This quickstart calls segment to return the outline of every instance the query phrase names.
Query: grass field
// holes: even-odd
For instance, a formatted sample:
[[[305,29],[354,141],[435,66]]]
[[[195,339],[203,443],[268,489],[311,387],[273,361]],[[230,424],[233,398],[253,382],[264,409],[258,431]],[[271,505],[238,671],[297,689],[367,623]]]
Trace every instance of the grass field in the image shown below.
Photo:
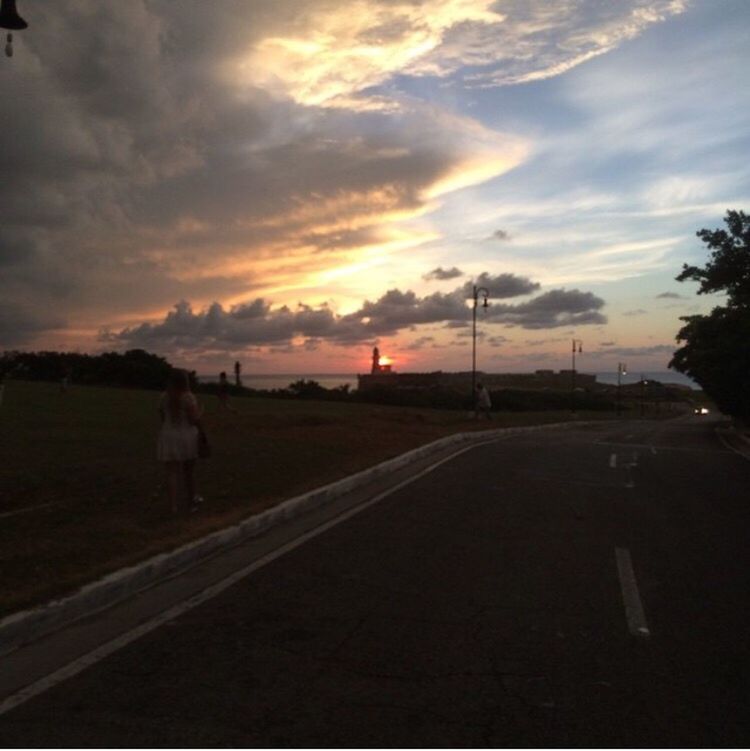
[[[345,476],[448,434],[489,426],[466,418],[466,413],[342,403],[243,398],[232,401],[237,414],[219,413],[216,398],[201,395],[214,456],[197,466],[198,490],[207,500],[197,515],[174,520],[168,513],[161,466],[155,461],[158,392],[76,386],[62,394],[56,384],[8,381],[0,414],[0,616],[65,594],[109,572],[170,549],[260,511],[280,501]],[[497,414],[491,428],[570,420],[570,413]],[[579,414],[579,420],[595,416]]]

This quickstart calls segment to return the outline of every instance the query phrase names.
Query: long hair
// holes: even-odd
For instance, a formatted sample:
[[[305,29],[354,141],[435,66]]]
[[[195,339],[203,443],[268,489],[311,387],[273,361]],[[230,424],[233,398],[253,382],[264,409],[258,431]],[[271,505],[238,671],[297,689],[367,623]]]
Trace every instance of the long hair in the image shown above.
[[[180,401],[183,394],[190,391],[188,375],[184,370],[175,369],[170,372],[167,384],[167,406],[170,416],[176,420],[179,418],[180,410]]]

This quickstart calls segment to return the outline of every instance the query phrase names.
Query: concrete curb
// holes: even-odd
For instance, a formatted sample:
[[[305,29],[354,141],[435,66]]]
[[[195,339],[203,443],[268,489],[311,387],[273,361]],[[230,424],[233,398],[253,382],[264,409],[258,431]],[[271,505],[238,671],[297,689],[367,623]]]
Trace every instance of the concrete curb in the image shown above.
[[[173,551],[157,555],[131,567],[121,569],[83,587],[71,595],[28,610],[18,612],[0,620],[0,655],[8,653],[23,644],[83,617],[108,607],[222,550],[259,535],[280,524],[317,508],[329,501],[452,445],[473,444],[541,430],[588,426],[594,422],[571,422],[460,433],[437,440],[350,476],[282,502],[276,506],[244,520],[238,524],[189,543]]]

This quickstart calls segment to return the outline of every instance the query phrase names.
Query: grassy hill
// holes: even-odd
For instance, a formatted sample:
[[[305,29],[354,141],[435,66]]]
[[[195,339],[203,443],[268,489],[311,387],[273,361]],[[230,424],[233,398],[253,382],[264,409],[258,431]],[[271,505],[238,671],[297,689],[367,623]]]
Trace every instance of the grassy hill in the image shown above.
[[[170,518],[161,469],[155,458],[159,392],[96,387],[74,387],[63,394],[57,384],[9,380],[0,411],[0,560],[4,574],[0,580],[0,615],[68,592],[109,572],[228,525],[290,497],[348,475],[451,433],[489,427],[460,412],[347,403],[240,398],[231,401],[237,413],[219,413],[216,397],[200,395],[214,456],[197,466],[198,489],[206,500],[199,513],[186,519]],[[570,412],[497,414],[492,427],[557,422],[570,418]]]

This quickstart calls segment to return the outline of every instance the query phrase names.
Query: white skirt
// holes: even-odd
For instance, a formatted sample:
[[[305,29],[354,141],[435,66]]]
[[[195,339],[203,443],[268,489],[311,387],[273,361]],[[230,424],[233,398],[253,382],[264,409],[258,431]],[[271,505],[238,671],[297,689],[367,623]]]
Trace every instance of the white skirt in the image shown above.
[[[159,461],[164,462],[176,461],[180,462],[198,459],[198,431],[197,426],[191,426],[176,428],[168,426],[163,426],[159,434],[157,445],[157,457]]]

